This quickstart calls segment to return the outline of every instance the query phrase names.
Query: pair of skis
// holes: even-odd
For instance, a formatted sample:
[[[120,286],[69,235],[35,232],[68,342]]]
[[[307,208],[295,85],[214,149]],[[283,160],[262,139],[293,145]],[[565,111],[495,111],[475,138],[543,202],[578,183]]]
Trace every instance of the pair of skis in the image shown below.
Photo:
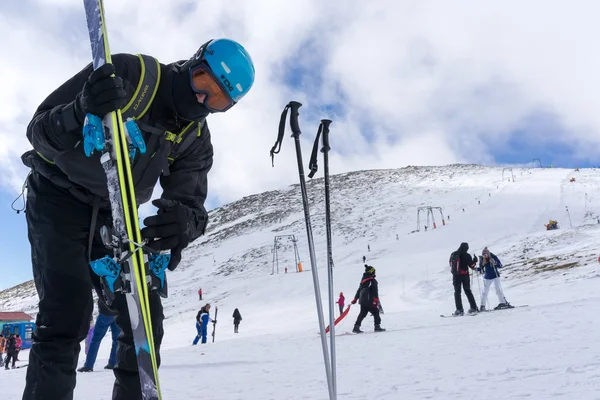
[[[106,174],[109,197],[113,220],[112,230],[102,226],[101,234],[104,245],[113,250],[113,257],[108,256],[91,262],[91,267],[101,278],[104,296],[108,303],[112,302],[117,291],[125,295],[132,329],[141,386],[143,400],[161,400],[161,395],[149,303],[149,290],[158,290],[161,295],[166,296],[165,270],[171,256],[150,251],[142,241],[138,219],[136,199],[130,159],[138,151],[144,154],[145,146],[141,133],[133,120],[124,123],[121,110],[108,113],[103,119],[88,113],[84,126],[84,148],[86,155],[91,156],[94,151],[100,153],[100,161]],[[84,4],[92,52],[94,70],[112,61],[110,52],[102,0],[84,0]],[[145,254],[144,249],[153,254],[149,256]]]
[[[337,399],[336,365],[333,278],[333,266],[331,242],[331,231],[329,185],[329,169],[328,154],[330,150],[329,143],[329,126],[332,121],[325,119],[321,120],[313,148],[309,169],[311,170],[308,178],[312,178],[318,169],[317,162],[317,157],[320,137],[322,136],[322,151],[324,155],[324,163],[327,241],[327,263],[329,290],[329,321],[331,329],[330,340],[331,362],[327,342],[326,333],[316,260],[308,199],[300,141],[301,132],[298,120],[299,114],[298,110],[303,104],[292,100],[285,107],[282,113],[279,126],[278,137],[270,152],[273,161],[274,155],[279,153],[283,139],[288,110],[290,110],[290,125],[295,144],[300,184],[306,227],[313,282],[320,332],[329,396],[330,400]]]

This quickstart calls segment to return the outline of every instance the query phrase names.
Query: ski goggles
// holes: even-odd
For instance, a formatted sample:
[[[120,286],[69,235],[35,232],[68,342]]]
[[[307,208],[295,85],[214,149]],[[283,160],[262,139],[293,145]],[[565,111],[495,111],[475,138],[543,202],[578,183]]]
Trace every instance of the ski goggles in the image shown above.
[[[234,105],[235,103],[207,65],[202,63],[190,70],[191,87],[194,92],[207,95],[203,105],[212,112],[222,112],[226,111]]]

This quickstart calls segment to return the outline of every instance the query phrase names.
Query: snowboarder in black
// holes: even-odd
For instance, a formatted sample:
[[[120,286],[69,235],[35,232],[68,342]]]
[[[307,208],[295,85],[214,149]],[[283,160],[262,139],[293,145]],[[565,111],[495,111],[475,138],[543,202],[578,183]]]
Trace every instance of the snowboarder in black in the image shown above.
[[[92,289],[102,298],[100,279],[91,270],[88,262],[113,254],[101,242],[100,227],[113,225],[106,177],[98,152],[87,158],[83,148],[83,124],[88,112],[101,118],[113,111],[132,112],[144,100],[135,90],[145,82],[144,77],[158,76],[154,94],[143,90],[144,99],[151,100],[135,119],[146,145],[146,154],[136,153],[132,163],[132,174],[138,206],[148,202],[158,181],[163,190],[161,198],[153,201],[158,213],[145,219],[142,236],[155,250],[170,251],[169,271],[175,269],[181,259],[182,250],[204,233],[208,218],[204,205],[207,195],[207,175],[213,164],[213,147],[206,119],[213,113],[225,112],[239,102],[252,85],[254,70],[250,56],[240,44],[227,39],[215,39],[203,44],[192,58],[166,65],[134,54],[114,54],[111,61],[94,70],[91,63],[48,96],[36,110],[25,132],[34,149],[21,156],[24,164],[32,170],[27,180],[26,216],[31,247],[33,274],[39,298],[39,306],[23,396],[23,400],[52,399],[72,399],[76,381],[76,367],[81,343],[87,335],[93,306]],[[117,293],[111,308],[117,312],[116,322],[122,331],[118,338],[117,363],[114,370],[115,379],[112,400],[141,399],[141,390],[132,329],[125,295]],[[160,348],[163,336],[163,309],[159,292],[151,291],[148,297],[157,364],[160,365]],[[245,85],[234,82],[243,74],[247,79]],[[220,73],[220,69],[225,69],[238,76],[232,81],[228,71]],[[222,55],[224,63],[215,63]]]
[[[470,306],[469,314],[478,312],[478,308],[471,290],[470,287],[470,283],[469,268],[473,269],[478,260],[478,257],[473,258],[468,253],[469,245],[463,241],[457,251],[453,252],[450,258],[450,265],[453,276],[454,295],[456,308],[454,315],[463,315],[464,312],[461,295],[461,287],[462,287],[468,299]]]
[[[375,268],[365,264],[365,271],[358,289],[351,303],[354,304],[358,301],[361,307],[360,312],[354,326],[353,331],[355,333],[364,333],[360,328],[362,322],[369,312],[374,316],[375,331],[379,332],[386,330],[380,326],[381,322],[379,307],[378,282],[375,278]]]
[[[242,318],[241,314],[237,308],[236,308],[233,313],[232,318],[233,316],[234,329],[234,333],[238,333],[238,331],[239,325],[242,320]]]

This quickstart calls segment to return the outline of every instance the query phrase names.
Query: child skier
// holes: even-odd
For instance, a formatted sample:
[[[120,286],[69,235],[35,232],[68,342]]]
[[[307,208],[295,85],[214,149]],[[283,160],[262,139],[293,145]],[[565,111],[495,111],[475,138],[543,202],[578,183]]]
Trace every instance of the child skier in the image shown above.
[[[234,320],[233,322],[234,324],[234,333],[238,333],[238,331],[239,325],[242,320],[242,318],[241,314],[237,308],[234,311],[232,316]]]
[[[201,308],[197,315],[196,319],[196,323],[197,335],[193,341],[193,345],[197,345],[200,338],[203,345],[207,342],[207,335],[208,323],[211,322],[215,325],[217,321],[211,319],[209,314],[211,305],[207,303],[204,307]]]
[[[340,294],[338,299],[336,302],[337,305],[338,303],[340,315],[344,312],[343,311],[345,303],[345,298],[342,291]]]
[[[365,264],[365,271],[358,289],[351,304],[356,304],[357,300],[361,307],[360,312],[354,326],[353,331],[355,333],[363,333],[360,327],[363,320],[369,312],[374,316],[375,331],[378,332],[385,331],[385,329],[380,327],[381,321],[378,305],[379,306],[378,284],[375,273],[375,268]]]
[[[485,311],[486,309],[487,298],[491,285],[494,284],[496,293],[499,300],[499,304],[495,309],[509,308],[513,307],[506,301],[500,282],[500,276],[498,270],[502,265],[498,257],[489,251],[486,246],[482,252],[482,258],[477,271],[484,273],[484,288],[481,299],[480,311]]]

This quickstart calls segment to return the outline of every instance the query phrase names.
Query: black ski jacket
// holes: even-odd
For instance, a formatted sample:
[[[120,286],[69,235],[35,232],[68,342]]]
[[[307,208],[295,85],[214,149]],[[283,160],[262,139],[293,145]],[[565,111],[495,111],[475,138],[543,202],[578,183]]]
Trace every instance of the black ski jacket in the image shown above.
[[[238,309],[236,309],[233,314],[232,316],[234,320],[234,324],[238,324],[242,319],[242,317]]]
[[[372,306],[373,301],[375,298],[379,298],[378,291],[378,283],[374,276],[368,274],[364,274],[358,289],[355,295],[355,299],[358,299],[361,306]]]
[[[16,338],[13,336],[7,339],[6,349],[6,353],[9,353],[16,352]]]
[[[82,124],[75,112],[78,97],[92,70],[91,63],[49,95],[37,109],[27,129],[27,137],[35,149],[22,155],[24,164],[69,192],[79,200],[90,204],[99,197],[101,209],[109,209],[107,180],[99,159],[100,155],[97,151],[90,157],[85,156],[82,141]],[[208,125],[203,120],[200,133],[190,146],[182,152],[169,167],[167,156],[170,145],[164,136],[142,131],[148,149],[144,155],[138,153],[132,163],[132,171],[138,205],[148,201],[159,178],[163,191],[162,198],[178,201],[189,207],[194,215],[195,225],[191,240],[203,234],[207,218],[204,203],[207,196],[207,175],[213,164],[213,149]],[[149,126],[178,134],[189,122],[177,120],[171,90],[174,66],[161,64],[161,79],[157,93],[149,109],[140,121]],[[122,78],[129,100],[133,95],[140,79],[141,69],[139,57],[129,54],[115,54],[112,59],[118,76]]]
[[[473,268],[478,260],[476,259],[474,260],[468,252],[469,247],[468,244],[463,242],[457,250],[460,254],[458,274],[468,274],[468,268]]]

